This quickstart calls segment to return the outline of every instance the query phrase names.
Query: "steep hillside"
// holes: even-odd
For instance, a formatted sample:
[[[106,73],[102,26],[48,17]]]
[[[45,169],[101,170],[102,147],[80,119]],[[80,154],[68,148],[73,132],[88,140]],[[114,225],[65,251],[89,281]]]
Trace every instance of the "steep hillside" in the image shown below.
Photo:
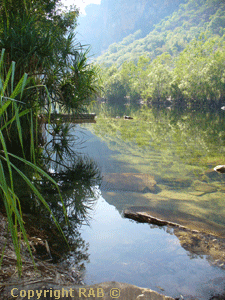
[[[81,16],[78,21],[79,25],[77,29],[80,35],[78,39],[82,38],[84,43],[90,44],[92,47],[92,53],[96,55],[100,55],[102,51],[106,50],[110,44],[121,41],[125,37],[138,31],[132,38],[136,39],[137,38],[145,37],[149,32],[153,30],[155,24],[159,23],[161,19],[171,14],[178,9],[180,4],[188,1],[186,0],[142,0],[138,1],[134,0],[102,0],[100,5],[92,4],[86,7],[86,16]]]
[[[138,58],[142,55],[146,56],[152,59],[165,52],[167,52],[174,56],[178,55],[187,45],[193,38],[197,38],[203,32],[208,37],[222,36],[225,32],[225,1],[221,0],[188,0],[186,4],[181,4],[178,10],[158,23],[152,31],[143,38],[140,38],[141,34],[140,32],[136,32],[128,36],[118,43],[115,43],[109,46],[108,51],[98,58],[96,62],[103,63],[107,66],[109,66],[116,63],[119,67],[124,61],[133,61],[137,62]]]

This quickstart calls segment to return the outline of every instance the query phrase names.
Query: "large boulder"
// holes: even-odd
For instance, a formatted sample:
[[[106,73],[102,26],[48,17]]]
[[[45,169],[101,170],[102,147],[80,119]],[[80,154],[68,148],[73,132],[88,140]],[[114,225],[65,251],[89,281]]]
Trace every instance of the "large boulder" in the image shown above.
[[[8,294],[4,294],[4,299],[14,299],[18,294],[17,300],[39,299],[40,300],[51,300],[55,299],[66,300],[76,299],[83,300],[89,299],[96,300],[110,300],[114,299],[123,300],[174,300],[174,298],[162,295],[150,289],[145,288],[141,288],[130,284],[115,282],[106,282],[98,284],[93,285],[81,286],[63,286],[46,283],[42,283],[38,282],[40,283],[20,285],[22,286],[15,285],[8,289]]]

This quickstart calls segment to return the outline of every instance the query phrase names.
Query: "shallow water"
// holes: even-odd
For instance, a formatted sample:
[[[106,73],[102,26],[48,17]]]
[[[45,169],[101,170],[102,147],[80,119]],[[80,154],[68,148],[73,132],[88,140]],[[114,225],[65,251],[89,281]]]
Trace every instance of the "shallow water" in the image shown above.
[[[224,290],[225,278],[225,271],[210,265],[205,256],[193,258],[190,257],[190,253],[181,247],[178,238],[171,233],[166,233],[166,227],[157,227],[153,228],[148,224],[142,224],[126,219],[122,218],[116,208],[105,201],[103,197],[100,197],[94,211],[93,210],[91,225],[82,229],[82,238],[89,243],[90,263],[86,265],[86,270],[84,279],[85,283],[90,284],[107,281],[116,281],[130,283],[142,287],[149,288],[169,296],[177,297],[181,295],[186,299],[209,299],[213,294],[222,293]]]
[[[86,142],[80,146],[74,146],[76,151],[87,155],[96,161],[103,175],[115,173],[124,174],[149,174],[155,178],[157,188],[154,192],[150,191],[143,193],[139,191],[124,190],[116,189],[119,183],[114,183],[115,190],[107,190],[103,176],[103,184],[100,188],[100,196],[91,215],[90,227],[82,226],[82,238],[89,243],[90,263],[86,265],[84,281],[89,284],[111,280],[125,282],[143,287],[150,288],[166,295],[178,298],[180,294],[186,299],[209,299],[211,296],[225,291],[225,273],[224,269],[212,265],[208,255],[194,255],[192,251],[186,250],[180,245],[180,241],[171,229],[145,224],[140,224],[122,217],[122,211],[129,206],[140,206],[148,209],[153,215],[179,223],[193,229],[200,229],[204,231],[225,236],[225,199],[224,195],[225,175],[212,172],[212,166],[223,163],[224,138],[217,128],[212,128],[209,134],[205,128],[196,129],[192,132],[193,123],[179,125],[180,130],[175,126],[169,127],[166,120],[156,123],[154,119],[140,122],[109,119],[99,119],[96,124],[78,127],[74,134]],[[214,141],[213,137],[216,133],[221,138]],[[145,135],[138,136],[143,131]]]

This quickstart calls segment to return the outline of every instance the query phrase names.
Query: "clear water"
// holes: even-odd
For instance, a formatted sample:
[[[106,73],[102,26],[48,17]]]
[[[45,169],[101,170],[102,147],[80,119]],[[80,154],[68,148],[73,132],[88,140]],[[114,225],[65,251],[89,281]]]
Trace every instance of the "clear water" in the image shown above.
[[[224,269],[211,265],[208,258],[203,255],[193,255],[182,247],[178,238],[165,227],[159,227],[146,224],[140,224],[122,217],[122,210],[132,205],[150,207],[153,214],[167,219],[171,218],[176,221],[192,228],[199,228],[212,233],[223,235],[225,227],[225,217],[224,177],[219,174],[214,174],[210,170],[217,161],[221,161],[222,153],[225,148],[223,137],[213,143],[214,131],[211,135],[201,136],[205,129],[198,133],[195,126],[196,139],[188,129],[180,132],[185,136],[185,140],[176,132],[173,136],[167,129],[168,125],[165,121],[151,127],[152,132],[157,132],[157,142],[151,134],[152,142],[151,146],[145,140],[146,136],[138,140],[138,130],[142,132],[144,126],[139,130],[136,123],[127,123],[123,120],[100,120],[97,124],[89,125],[82,130],[79,126],[74,134],[87,142],[79,146],[74,146],[77,151],[92,158],[97,162],[103,175],[113,173],[147,173],[153,175],[159,188],[158,193],[138,193],[123,191],[110,191],[102,190],[91,216],[90,226],[83,226],[81,230],[82,237],[89,245],[90,263],[86,264],[84,282],[89,284],[107,281],[120,281],[155,290],[163,294],[175,297],[182,295],[185,299],[209,299],[212,295],[219,294],[225,291],[225,273]],[[130,127],[135,128],[135,136]],[[174,141],[177,137],[177,143],[174,147]],[[197,139],[201,139],[198,146]],[[177,131],[175,126],[172,131]],[[146,133],[149,127],[143,131]],[[148,126],[152,123],[147,121]]]
[[[122,218],[114,206],[107,203],[103,197],[99,197],[95,210],[92,215],[93,219],[90,226],[82,229],[82,236],[85,241],[89,243],[90,263],[86,265],[85,283],[90,284],[107,281],[116,281],[129,283],[138,286],[152,289],[166,295],[177,297],[181,295],[186,299],[209,299],[212,294],[222,293],[224,291],[225,279],[225,271],[210,265],[204,256],[190,259],[189,253],[180,246],[178,238],[172,234],[167,233],[165,228],[152,228],[147,224],[142,224]]]

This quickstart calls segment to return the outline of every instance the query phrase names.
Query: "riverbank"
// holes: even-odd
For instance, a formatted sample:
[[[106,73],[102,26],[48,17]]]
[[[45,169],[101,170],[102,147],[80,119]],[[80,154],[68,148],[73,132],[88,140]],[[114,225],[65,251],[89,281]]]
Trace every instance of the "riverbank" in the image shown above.
[[[5,291],[3,295],[5,300],[13,299],[10,297],[17,297],[17,300],[22,300],[35,299],[46,300],[61,299],[66,300],[77,299],[84,300],[86,299],[107,300],[115,299],[124,300],[175,300],[174,298],[162,295],[150,289],[142,288],[132,285],[124,283],[114,282],[106,282],[94,285],[81,286],[79,285],[72,285],[68,286],[62,285],[58,285],[54,283],[50,283],[43,281],[37,283],[33,282],[24,282],[19,285],[15,286],[10,286]]]
[[[54,264],[51,259],[51,251],[53,255],[54,248],[46,246],[51,243],[48,237],[55,233],[54,230],[46,235],[45,229],[41,231],[34,226],[39,222],[31,219],[31,223],[25,222],[28,226],[27,231],[29,243],[32,249],[36,266],[36,271],[34,266],[23,240],[21,240],[21,252],[23,265],[22,270],[23,272],[21,278],[18,277],[16,258],[11,238],[7,237],[7,221],[5,216],[0,214],[0,238],[1,252],[5,244],[4,255],[0,272],[0,299],[12,299],[11,291],[14,289],[13,293],[18,294],[17,300],[28,299],[28,291],[45,290],[49,292],[46,296],[38,299],[74,299],[74,297],[70,298],[69,290],[74,289],[75,299],[86,299],[90,292],[90,299],[103,299],[107,300],[112,299],[110,292],[111,289],[120,290],[121,295],[118,299],[131,300],[143,300],[147,299],[162,300],[170,300],[175,299],[150,290],[152,289],[141,288],[134,285],[116,282],[105,282],[93,285],[84,285],[82,281],[82,277],[78,270],[73,268],[65,260]],[[197,255],[201,255],[200,249],[192,242],[197,243],[197,237],[203,244],[207,241],[201,238],[201,233],[196,233],[191,242],[189,229],[179,228],[174,228],[174,233],[179,239],[183,248],[190,252]],[[61,291],[68,290],[68,297],[62,297],[58,298],[59,292],[54,295],[54,290]],[[211,299],[225,299],[223,295],[218,296],[214,295]],[[96,297],[98,291],[105,294],[99,297]],[[52,292],[53,297],[50,297],[50,290]],[[40,256],[40,251],[42,254],[42,259]],[[37,299],[31,297],[30,293],[30,299]],[[183,298],[174,298],[178,300]],[[26,292],[27,297],[24,296]],[[183,238],[183,243],[181,238]]]
[[[210,264],[216,266],[225,270],[225,238],[221,237],[208,233],[198,230],[193,230],[189,228],[176,223],[165,220],[160,219],[152,216],[150,212],[144,211],[144,208],[138,207],[131,207],[123,211],[124,217],[137,221],[137,222],[153,224],[160,226],[167,226],[167,231],[172,231],[174,235],[176,235],[179,240],[181,246],[190,253],[194,255],[205,255]]]
[[[27,249],[25,242],[21,239],[22,273],[21,277],[18,276],[17,261],[12,240],[7,231],[7,220],[5,216],[0,213],[0,248],[1,254],[4,250],[0,272],[0,299],[8,300],[15,298],[18,300],[27,299],[38,299],[42,300],[51,299],[87,299],[85,298],[108,300],[113,298],[117,298],[127,300],[147,299],[162,300],[173,300],[173,298],[162,295],[150,289],[142,288],[132,285],[124,283],[112,282],[108,282],[92,285],[84,285],[78,270],[73,269],[68,262],[64,261],[57,263],[53,263],[51,257],[51,250],[48,245],[48,236],[37,228],[35,229],[35,225],[30,228],[26,228],[29,243],[33,253],[33,258],[35,263],[35,267]],[[35,236],[32,236],[32,231],[36,229]],[[40,257],[40,247],[42,251],[42,260]],[[47,260],[45,256],[50,256]],[[35,292],[38,291],[38,296]]]

